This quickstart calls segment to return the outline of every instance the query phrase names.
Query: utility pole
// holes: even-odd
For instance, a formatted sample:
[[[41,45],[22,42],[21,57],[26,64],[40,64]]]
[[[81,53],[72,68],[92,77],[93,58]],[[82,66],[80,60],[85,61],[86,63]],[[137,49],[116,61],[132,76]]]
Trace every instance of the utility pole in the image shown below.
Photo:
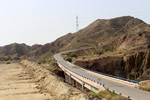
[[[76,33],[79,29],[78,18],[78,16],[76,16]]]

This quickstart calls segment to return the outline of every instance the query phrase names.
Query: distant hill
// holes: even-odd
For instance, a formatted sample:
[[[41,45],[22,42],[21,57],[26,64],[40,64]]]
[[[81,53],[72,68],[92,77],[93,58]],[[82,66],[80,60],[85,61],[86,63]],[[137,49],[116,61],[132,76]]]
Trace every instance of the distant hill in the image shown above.
[[[41,59],[46,59],[53,55],[55,53],[65,50],[77,48],[90,46],[95,47],[101,49],[105,49],[109,47],[110,47],[116,50],[125,50],[129,51],[134,50],[134,51],[139,50],[146,49],[150,48],[150,27],[146,23],[139,19],[129,16],[122,16],[124,17],[120,17],[111,19],[99,19],[95,21],[89,25],[85,28],[80,30],[76,33],[69,33],[55,40],[54,42],[48,43],[44,45],[34,45],[30,47],[25,44],[16,44],[18,43],[8,45],[3,47],[0,47],[0,57],[5,56],[14,56],[12,57],[18,56],[24,58],[29,58],[34,60]]]
[[[0,47],[0,56],[21,56],[29,52],[30,48],[30,47],[25,44],[21,44],[13,43],[14,44],[7,45],[3,47]]]
[[[42,46],[43,45],[36,45],[38,44],[31,46],[29,46],[23,43],[23,44],[14,43],[12,44],[1,47],[0,48],[0,57],[6,57],[7,56],[13,58],[18,57],[27,56],[29,52],[32,52],[38,48]]]

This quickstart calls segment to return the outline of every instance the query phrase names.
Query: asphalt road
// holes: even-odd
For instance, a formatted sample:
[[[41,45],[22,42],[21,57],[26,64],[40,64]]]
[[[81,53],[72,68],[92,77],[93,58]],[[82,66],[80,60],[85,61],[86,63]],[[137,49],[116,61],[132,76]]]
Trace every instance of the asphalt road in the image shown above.
[[[112,90],[118,91],[119,92],[123,94],[125,94],[131,97],[133,97],[140,100],[150,100],[150,92],[143,91],[132,87],[127,85],[116,82],[112,80],[108,80],[102,77],[96,75],[87,70],[80,68],[74,65],[72,65],[68,63],[64,60],[62,58],[60,55],[64,53],[70,52],[72,51],[76,51],[74,50],[69,50],[71,51],[67,51],[59,53],[54,55],[54,58],[64,66],[67,67],[72,70],[85,76],[101,82],[105,84],[106,87]]]

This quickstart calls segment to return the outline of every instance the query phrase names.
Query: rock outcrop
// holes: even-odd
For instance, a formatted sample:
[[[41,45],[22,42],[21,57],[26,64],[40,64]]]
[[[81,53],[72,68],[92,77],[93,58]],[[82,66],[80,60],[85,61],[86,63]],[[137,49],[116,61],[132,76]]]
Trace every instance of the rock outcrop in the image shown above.
[[[105,57],[89,61],[84,61],[78,60],[74,63],[76,64],[83,67],[97,71],[112,75],[113,75],[126,78],[138,80],[143,80],[150,79],[150,50],[146,50],[146,51],[137,52],[137,53],[132,55],[128,55],[124,57]]]
[[[139,52],[134,55],[128,56],[127,56],[125,60],[124,60],[126,64],[125,66],[127,74],[128,77],[132,79],[136,79],[143,80],[150,79],[150,50],[146,50],[148,51]]]

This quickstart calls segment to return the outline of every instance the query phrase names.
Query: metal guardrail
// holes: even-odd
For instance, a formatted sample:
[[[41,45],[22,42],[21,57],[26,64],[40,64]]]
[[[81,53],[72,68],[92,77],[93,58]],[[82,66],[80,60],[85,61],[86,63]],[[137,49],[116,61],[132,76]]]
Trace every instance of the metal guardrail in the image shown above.
[[[99,72],[85,68],[74,64],[76,66],[90,71],[100,74],[111,77],[119,79],[130,82],[139,84],[139,82],[137,81],[124,78],[111,75],[102,73],[103,72]],[[82,48],[78,49],[70,50],[69,52],[78,50],[82,49],[86,49],[85,48]],[[91,47],[87,47],[87,49],[89,48],[93,48]],[[64,53],[66,53],[65,51]],[[72,62],[71,64],[73,64]],[[70,62],[69,61],[69,63],[70,63]]]
[[[121,93],[115,90],[109,88],[105,88],[105,89],[111,91],[109,92],[115,93],[121,96],[125,97],[129,100],[140,100],[136,98],[128,95],[124,93]]]
[[[123,93],[123,94],[115,90],[113,90],[106,87],[105,87],[105,84],[93,79],[85,76],[81,74],[80,74],[66,67],[61,63],[58,60],[59,64],[61,64],[64,67],[72,72],[84,78],[97,83],[97,84],[103,85],[103,86],[106,90],[108,90],[121,96],[123,96],[127,98],[130,100],[130,99],[133,99],[133,100],[139,100],[138,99],[127,95]],[[99,72],[100,74],[107,75],[108,76],[108,74],[104,74],[104,73]],[[86,68],[83,68],[83,69],[85,69],[90,71],[92,71],[92,70],[86,69]],[[115,77],[113,75],[109,75],[109,76]],[[98,73],[97,71],[93,71],[94,72]],[[120,76],[119,78],[121,78]],[[123,79],[125,79],[124,77]],[[75,65],[75,64],[74,64]],[[77,66],[77,65],[76,65]],[[79,67],[79,66],[78,66]],[[82,68],[82,67],[81,68]]]
[[[58,61],[62,66],[74,73],[84,78],[97,83],[98,84],[103,85],[104,88],[105,84],[91,78],[85,76],[74,71],[66,67],[61,63]]]
[[[96,82],[97,84],[103,85],[103,86],[105,89],[109,89],[112,92],[116,93],[117,94],[125,97],[129,99],[138,100],[140,99],[134,98],[134,97],[128,95],[127,94],[121,93],[120,92],[113,90],[106,87],[105,84],[91,78],[87,77],[79,73],[76,72],[66,67],[60,62],[58,60],[59,64],[60,64],[67,69],[70,70],[72,72],[86,79],[90,80],[90,81]],[[128,81],[128,82],[133,82],[133,83],[136,83],[139,84],[139,82],[134,80],[126,79],[127,78],[117,77],[117,76],[109,75],[109,74],[105,74],[101,72],[96,71],[92,70],[73,64],[72,62],[71,64],[75,65],[76,66],[80,68],[86,69],[86,70],[100,74],[102,75],[108,76],[113,78],[121,79],[121,80]],[[69,62],[70,63],[70,62]]]
[[[105,76],[113,77],[114,78],[120,79],[125,81],[132,82],[132,83],[136,83],[139,84],[139,82],[134,80],[126,79],[127,78],[117,77],[117,76],[109,75],[109,74],[105,74],[101,72],[95,71],[94,70],[91,70],[74,64],[72,62],[71,64],[72,64],[76,66],[88,70],[88,71],[91,71],[99,74],[105,75]],[[70,63],[70,62],[69,62]]]

